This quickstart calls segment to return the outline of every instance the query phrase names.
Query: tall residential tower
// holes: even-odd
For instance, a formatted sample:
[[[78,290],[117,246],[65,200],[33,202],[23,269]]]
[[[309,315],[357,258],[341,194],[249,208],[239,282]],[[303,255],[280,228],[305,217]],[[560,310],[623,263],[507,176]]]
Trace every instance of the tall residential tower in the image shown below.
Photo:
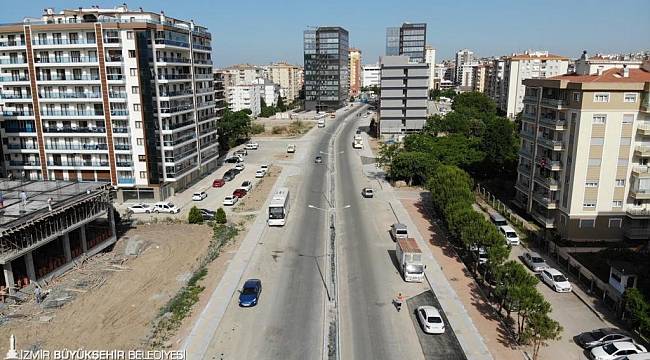
[[[389,27],[386,31],[386,56],[392,56],[403,55],[408,56],[411,61],[421,63],[425,62],[426,25],[426,23],[405,23],[400,27]]]

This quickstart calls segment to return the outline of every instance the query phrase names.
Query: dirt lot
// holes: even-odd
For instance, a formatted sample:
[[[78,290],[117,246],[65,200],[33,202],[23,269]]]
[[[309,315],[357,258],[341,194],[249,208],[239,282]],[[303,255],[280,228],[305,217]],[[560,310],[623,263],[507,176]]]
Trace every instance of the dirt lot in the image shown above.
[[[280,169],[278,166],[270,165],[269,171],[265,177],[261,178],[249,194],[245,196],[242,200],[238,202],[233,211],[237,213],[246,212],[251,212],[260,210],[264,210],[262,207],[275,183],[280,173]]]
[[[265,127],[265,131],[259,134],[255,134],[254,136],[265,137],[279,137],[298,136],[304,134],[316,125],[316,121],[306,120],[272,119],[265,119],[263,120],[255,120],[254,123],[261,124]]]
[[[128,231],[118,242],[112,251],[96,256],[54,281],[45,288],[55,290],[48,297],[60,296],[61,290],[73,297],[60,308],[43,308],[32,301],[19,307],[4,308],[3,313],[13,312],[11,319],[0,326],[0,339],[7,339],[15,333],[18,347],[24,349],[52,349],[65,347],[70,348],[105,349],[109,348],[126,349],[145,348],[144,342],[150,330],[151,323],[160,309],[184,284],[197,260],[207,248],[212,232],[210,226],[179,224],[159,224],[141,225]],[[124,255],[129,240],[143,240],[144,249],[137,258]],[[7,341],[0,341],[0,353],[5,353]],[[212,266],[219,267],[227,260],[216,259]],[[215,272],[210,272],[206,280],[214,281]],[[231,251],[238,243],[232,243],[225,251]]]

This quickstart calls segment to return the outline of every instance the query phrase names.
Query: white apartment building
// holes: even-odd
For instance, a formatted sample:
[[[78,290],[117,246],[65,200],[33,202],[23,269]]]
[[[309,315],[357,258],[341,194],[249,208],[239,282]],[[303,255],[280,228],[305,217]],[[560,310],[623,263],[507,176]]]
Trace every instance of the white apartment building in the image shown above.
[[[464,49],[457,52],[455,56],[455,72],[453,80],[456,85],[460,85],[467,81],[464,75],[468,73],[464,71],[464,65],[474,63],[474,52],[468,49]]]
[[[212,79],[211,36],[205,27],[157,13],[129,10],[125,5],[112,9],[90,8],[70,9],[58,12],[48,8],[40,19],[30,18],[23,23],[0,25],[0,106],[2,110],[2,128],[0,135],[3,139],[4,173],[19,178],[54,180],[91,180],[106,181],[117,187],[119,200],[138,198],[164,199],[215,167],[218,154],[217,129],[219,110],[215,105]]]
[[[428,89],[431,90],[435,88],[436,78],[435,68],[436,64],[435,59],[436,61],[436,49],[430,45],[426,45],[425,50],[425,63],[427,63],[429,67],[429,71],[428,72],[429,76]]]
[[[224,80],[224,86],[227,88],[231,86],[238,85],[249,85],[254,83],[256,79],[264,77],[264,70],[260,67],[248,64],[237,64],[221,70],[219,71],[223,72]]]
[[[367,64],[362,66],[362,87],[371,87],[375,86],[380,87],[380,64]]]
[[[270,80],[262,78],[258,78],[255,83],[259,85],[260,97],[264,101],[267,106],[274,106],[277,104],[280,93],[280,86],[276,84]]]
[[[525,53],[502,58],[503,62],[503,67],[502,78],[497,77],[501,72],[497,69],[497,75],[490,78],[491,83],[489,87],[498,93],[490,93],[497,104],[498,108],[506,114],[509,118],[513,118],[523,110],[523,98],[525,94],[525,87],[523,83],[524,79],[539,78],[547,78],[568,73],[569,59],[565,57],[550,54],[546,51],[527,51]]]
[[[472,91],[474,87],[474,75],[475,69],[479,66],[479,62],[472,62],[470,63],[465,63],[461,65],[460,69],[457,69],[457,74],[459,74],[456,84],[461,92]]]
[[[525,80],[526,92],[522,121],[520,157],[516,187],[516,202],[546,228],[556,228],[561,237],[572,240],[618,240],[625,239],[650,240],[650,63],[646,63],[641,69],[613,68],[592,74],[585,67],[582,73],[567,74],[550,78]]]
[[[505,104],[507,97],[503,96],[506,93],[504,81],[505,58],[496,58],[486,63],[486,81],[484,93],[493,100],[494,100],[498,109],[506,108]]]
[[[605,55],[599,54],[595,56],[589,57],[586,50],[579,59],[575,61],[575,73],[595,74],[613,68],[621,68],[624,66],[630,69],[639,69],[644,62],[641,60],[619,55]]]
[[[267,74],[267,78],[280,86],[281,92],[287,103],[293,102],[294,100],[298,98],[303,85],[303,72],[301,66],[289,64],[285,62],[278,63],[275,63],[268,66]]]
[[[250,108],[252,117],[257,117],[261,111],[261,95],[260,86],[257,84],[251,84],[247,85],[235,85],[226,88],[226,100],[230,111],[234,112]]]

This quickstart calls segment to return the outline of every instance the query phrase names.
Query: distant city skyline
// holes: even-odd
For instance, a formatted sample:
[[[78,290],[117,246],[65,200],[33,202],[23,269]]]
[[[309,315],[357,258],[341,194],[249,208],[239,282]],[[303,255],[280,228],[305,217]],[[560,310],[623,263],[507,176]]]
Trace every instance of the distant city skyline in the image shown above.
[[[194,21],[209,28],[213,36],[213,55],[215,66],[222,67],[239,63],[264,64],[279,61],[303,64],[302,33],[308,26],[342,26],[350,32],[350,46],[361,49],[363,64],[375,63],[384,54],[386,28],[405,22],[427,22],[427,42],[437,49],[437,61],[454,58],[455,52],[466,47],[480,57],[505,55],[528,50],[541,50],[575,59],[586,49],[590,53],[624,53],[648,50],[647,35],[650,31],[647,15],[650,11],[650,2],[643,0],[621,0],[615,4],[602,0],[591,1],[586,7],[582,2],[547,1],[544,6],[553,10],[548,13],[536,11],[533,4],[514,0],[497,0],[489,2],[411,3],[396,10],[394,1],[383,0],[347,2],[340,0],[325,2],[289,1],[285,3],[259,1],[214,3],[209,0],[188,0],[176,3],[143,0],[126,2],[130,9],[141,7],[146,11],[158,12],[162,10],[170,16]],[[108,8],[121,5],[121,1],[105,1],[33,0],[13,3],[11,7],[5,7],[0,17],[2,23],[20,22],[24,17],[41,17],[44,8],[53,7],[58,11],[67,8],[98,6]],[[613,11],[624,16],[612,16]]]

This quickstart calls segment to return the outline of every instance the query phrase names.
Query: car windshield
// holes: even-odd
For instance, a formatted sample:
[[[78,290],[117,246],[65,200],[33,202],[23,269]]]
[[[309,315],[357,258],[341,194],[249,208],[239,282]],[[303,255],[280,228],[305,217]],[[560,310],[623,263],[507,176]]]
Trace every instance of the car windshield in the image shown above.
[[[412,274],[422,274],[424,269],[423,265],[408,264],[407,266],[406,264],[406,272]]]
[[[396,232],[396,234],[401,235],[406,235],[408,234],[407,230],[405,230],[397,229]]]
[[[513,232],[506,232],[506,236],[509,238],[516,238],[517,236],[517,234]]]
[[[256,289],[253,287],[246,287],[242,290],[242,294],[247,295],[252,295],[256,294]]]
[[[280,219],[284,218],[284,214],[283,207],[270,207],[269,210],[269,218],[272,219]]]
[[[565,276],[563,275],[554,275],[553,278],[554,281],[557,282],[566,282],[567,280]]]
[[[614,344],[616,343],[611,343],[613,344],[610,344],[603,346],[603,350],[608,354],[610,355],[614,353],[618,350],[616,346]]]
[[[542,258],[538,257],[532,257],[531,259],[533,263],[542,263],[545,261]]]
[[[439,317],[431,316],[427,318],[427,321],[430,323],[442,323],[442,319]]]

